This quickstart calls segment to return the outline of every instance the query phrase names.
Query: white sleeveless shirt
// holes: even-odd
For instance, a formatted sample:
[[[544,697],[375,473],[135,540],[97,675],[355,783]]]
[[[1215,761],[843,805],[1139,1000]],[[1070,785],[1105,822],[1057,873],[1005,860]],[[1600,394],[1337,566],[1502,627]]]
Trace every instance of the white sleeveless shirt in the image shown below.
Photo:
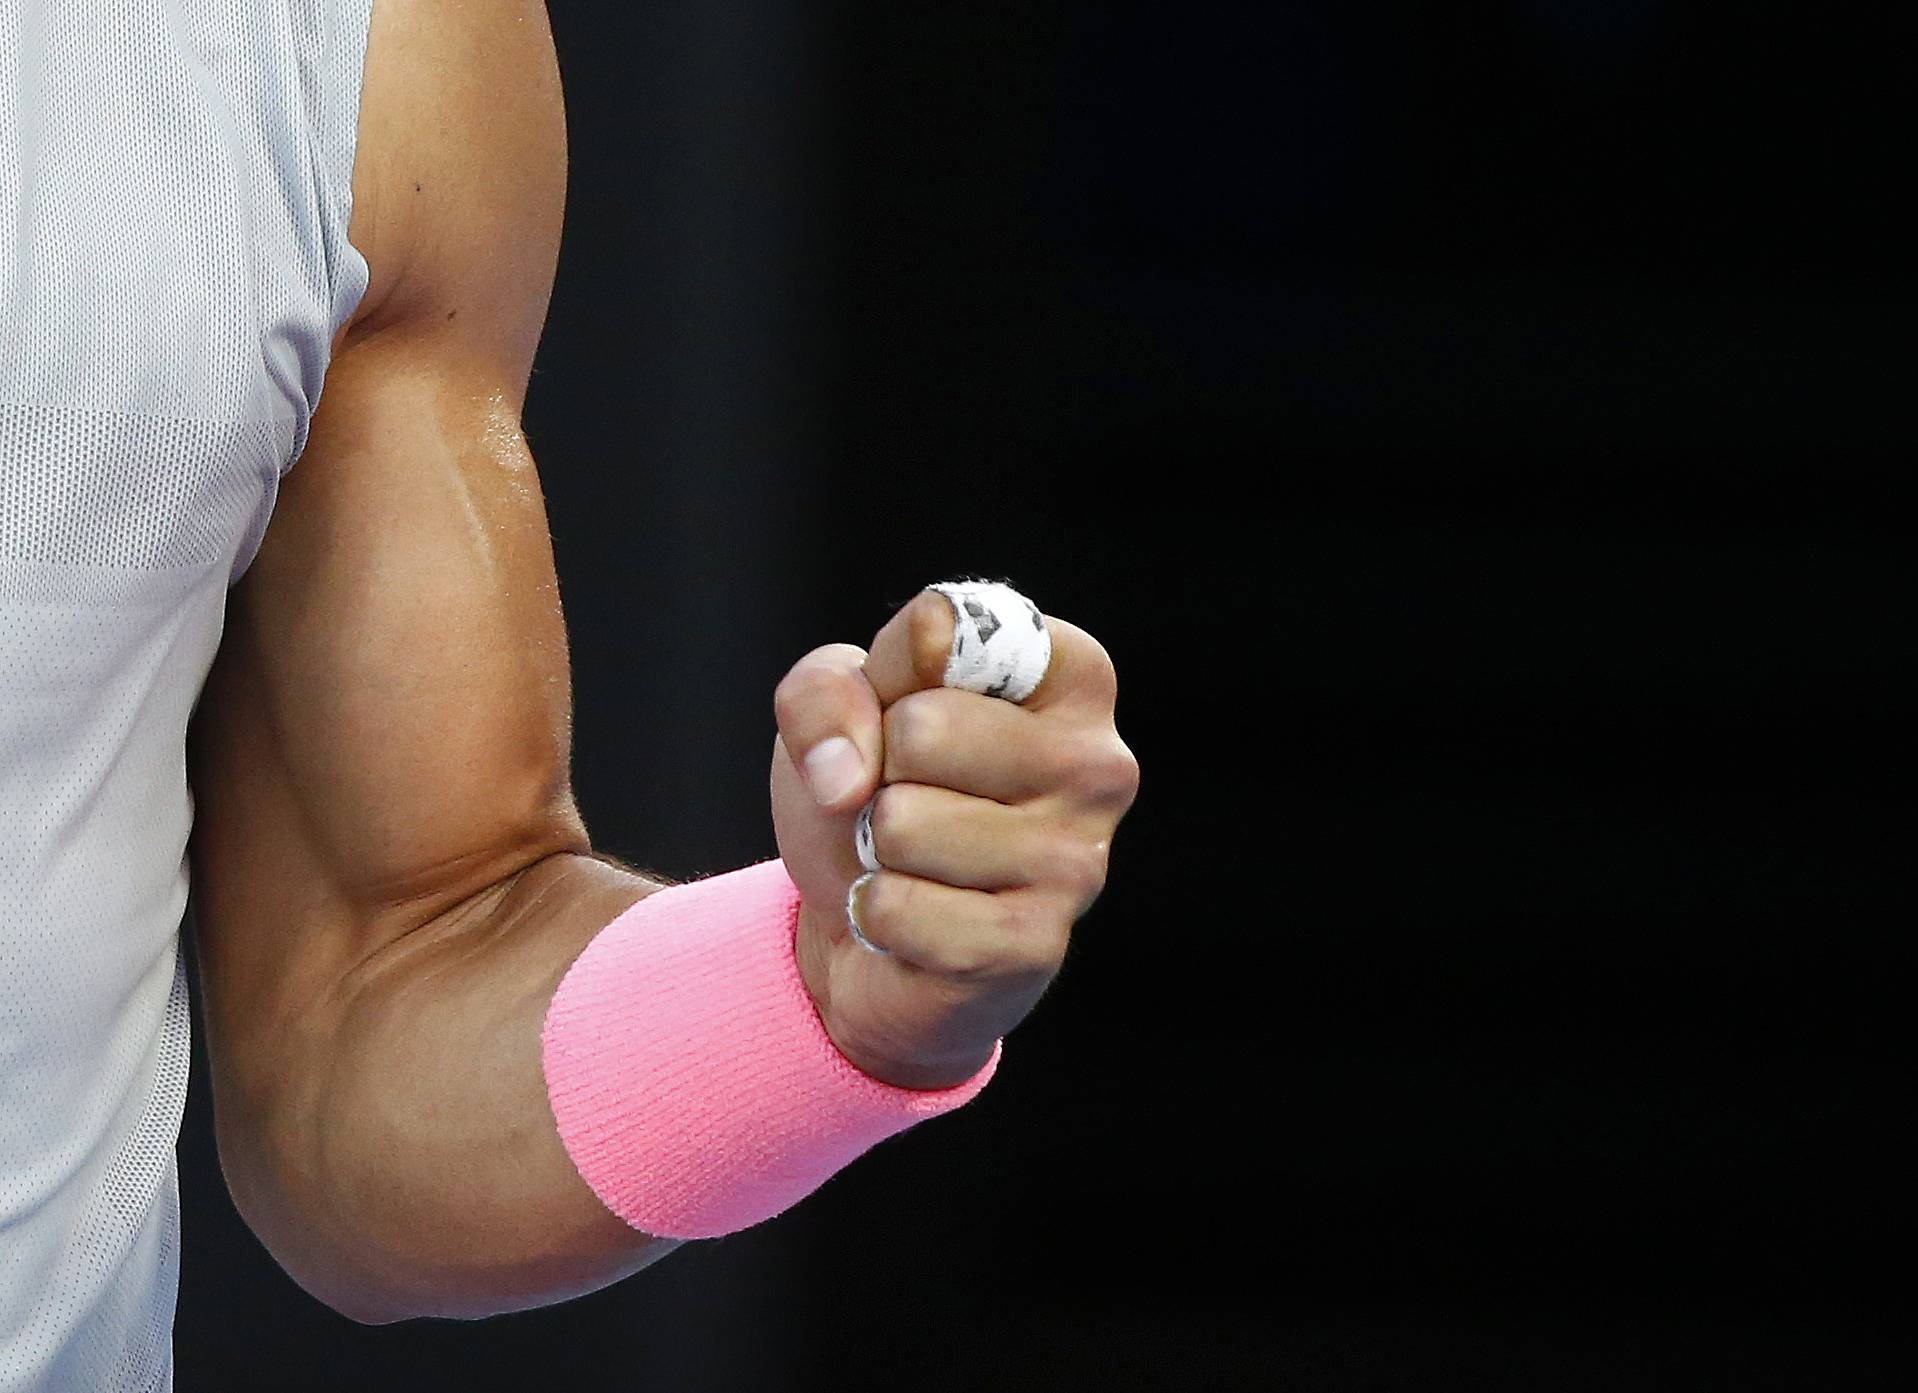
[[[189,1017],[178,935],[188,887],[185,847],[192,811],[184,760],[185,730],[222,632],[226,591],[255,556],[285,472],[303,449],[335,334],[366,290],[367,264],[345,239],[370,0],[0,0],[0,1392],[150,1393],[170,1388],[180,1241],[175,1149],[189,1069]]]

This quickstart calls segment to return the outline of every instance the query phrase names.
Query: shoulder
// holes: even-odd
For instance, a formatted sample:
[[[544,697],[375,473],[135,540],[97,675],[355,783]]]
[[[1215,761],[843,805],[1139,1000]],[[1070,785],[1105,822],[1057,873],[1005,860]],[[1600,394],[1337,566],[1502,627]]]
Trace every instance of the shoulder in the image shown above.
[[[565,117],[556,55],[544,0],[374,0],[367,45],[352,184],[353,204],[348,237],[369,262],[370,286],[343,333],[457,315],[469,334],[492,328],[524,349],[528,362],[545,313],[558,247],[566,184]]]

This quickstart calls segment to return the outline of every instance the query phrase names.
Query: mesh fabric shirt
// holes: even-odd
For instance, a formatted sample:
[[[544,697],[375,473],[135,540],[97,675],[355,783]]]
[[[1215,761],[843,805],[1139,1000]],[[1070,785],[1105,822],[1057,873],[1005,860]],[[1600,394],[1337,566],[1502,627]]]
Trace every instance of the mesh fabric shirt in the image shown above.
[[[370,0],[0,0],[0,1392],[152,1393],[172,1387],[172,1335],[181,1242],[175,1149],[189,1070],[189,1012],[179,944],[192,804],[185,773],[185,729],[221,636],[227,590],[256,554],[284,474],[303,449],[334,335],[366,289],[367,265],[345,239]]]

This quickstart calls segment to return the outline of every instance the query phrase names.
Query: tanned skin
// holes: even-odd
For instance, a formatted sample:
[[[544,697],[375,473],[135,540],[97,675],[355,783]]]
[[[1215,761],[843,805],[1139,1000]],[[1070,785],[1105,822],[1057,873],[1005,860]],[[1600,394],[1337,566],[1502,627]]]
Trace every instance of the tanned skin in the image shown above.
[[[368,51],[349,235],[372,269],[368,292],[340,336],[306,449],[286,478],[264,546],[230,597],[223,643],[189,731],[195,919],[221,1166],[240,1212],[282,1267],[313,1296],[358,1322],[481,1316],[555,1303],[614,1283],[679,1246],[633,1229],[607,1211],[576,1172],[555,1130],[540,1064],[539,1031],[558,981],[595,933],[659,884],[594,849],[570,791],[571,695],[567,645],[540,482],[519,422],[559,250],[567,172],[559,73],[544,7],[534,0],[376,0]],[[966,1078],[1037,1001],[1061,964],[1072,926],[1102,887],[1112,831],[1137,792],[1137,766],[1112,727],[1115,682],[1105,650],[1081,630],[1049,616],[1056,661],[1024,707],[937,688],[952,624],[942,599],[921,596],[862,648],[832,643],[806,654],[770,697],[777,728],[770,790],[777,843],[806,899],[795,952],[827,1033],[856,1066],[902,1088],[939,1088]],[[841,906],[853,877],[852,817],[883,783],[875,829],[885,871],[867,887],[862,925],[895,956],[869,954],[849,942]],[[837,786],[815,798],[805,762],[837,735],[851,745]],[[581,463],[643,470],[643,459]]]

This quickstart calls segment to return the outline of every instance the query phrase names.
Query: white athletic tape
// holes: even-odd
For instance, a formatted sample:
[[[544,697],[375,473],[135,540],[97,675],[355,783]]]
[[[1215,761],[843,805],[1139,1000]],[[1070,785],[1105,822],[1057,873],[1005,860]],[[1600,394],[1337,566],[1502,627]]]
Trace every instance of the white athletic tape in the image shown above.
[[[944,595],[953,606],[955,617],[954,637],[943,680],[945,686],[1021,702],[1031,696],[1044,677],[1051,658],[1051,637],[1038,608],[1019,592],[1000,582],[958,581],[927,587]]]
[[[846,918],[851,935],[859,946],[871,952],[882,955],[890,955],[890,950],[874,943],[867,938],[862,931],[855,912],[855,902],[859,891],[872,877],[875,871],[869,871],[856,879],[849,888],[846,903]]]
[[[869,800],[857,816],[855,827],[855,848],[862,867],[867,871],[876,871],[882,868],[876,857],[872,828],[872,819],[875,800]]]
[[[945,596],[954,608],[954,635],[941,685],[1020,703],[1029,698],[1042,682],[1051,660],[1051,639],[1040,610],[1023,595],[1005,583],[973,580],[937,584],[927,588]],[[890,951],[871,942],[862,932],[853,909],[858,890],[880,869],[871,828],[873,801],[869,800],[856,819],[854,840],[859,861],[865,872],[848,890],[846,915],[851,934],[860,947],[884,955]]]
[[[872,819],[874,800],[869,800],[857,816],[855,827],[855,845],[860,862],[866,873],[855,880],[848,891],[846,917],[852,937],[862,948],[884,955],[890,951],[869,940],[862,931],[854,911],[854,904],[858,891],[881,867],[877,859],[872,835]]]

